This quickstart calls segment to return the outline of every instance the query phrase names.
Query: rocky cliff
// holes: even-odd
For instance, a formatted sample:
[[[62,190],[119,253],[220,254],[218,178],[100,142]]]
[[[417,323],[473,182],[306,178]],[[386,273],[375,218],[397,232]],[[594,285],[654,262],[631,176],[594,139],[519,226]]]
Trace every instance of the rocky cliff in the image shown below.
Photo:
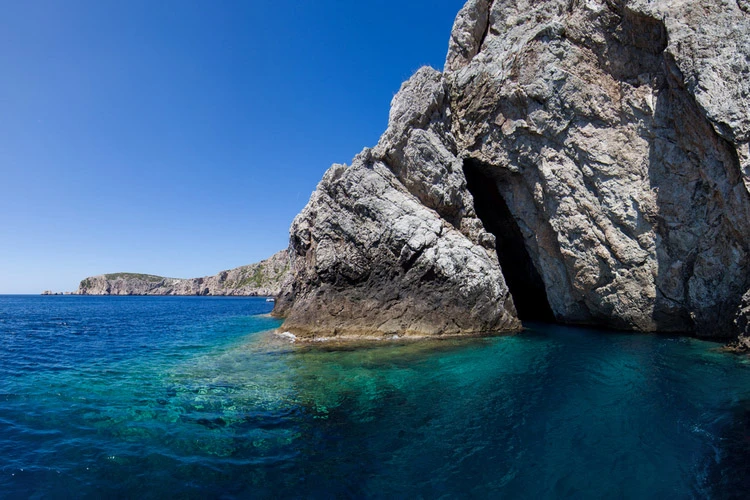
[[[152,275],[129,273],[116,273],[90,277],[82,280],[75,294],[84,295],[201,295],[242,296],[274,296],[279,294],[281,285],[289,270],[288,252],[284,250],[261,262],[221,272],[216,275],[200,278],[186,279],[168,278]]]
[[[519,317],[642,331],[680,331],[713,338],[735,336],[748,309],[740,304],[750,285],[750,4],[744,0],[469,0],[456,17],[443,73],[422,67],[393,99],[387,130],[373,149],[365,149],[349,166],[334,165],[323,178],[309,202],[292,224],[290,246],[292,276],[277,303],[276,314],[286,317],[285,328],[302,336],[465,334],[518,329]]]

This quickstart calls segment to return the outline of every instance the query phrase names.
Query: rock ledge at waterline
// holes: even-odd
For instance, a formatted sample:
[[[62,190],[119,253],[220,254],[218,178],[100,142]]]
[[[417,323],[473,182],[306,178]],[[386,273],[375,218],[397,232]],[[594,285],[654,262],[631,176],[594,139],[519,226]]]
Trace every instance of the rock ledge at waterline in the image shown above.
[[[677,331],[708,337],[735,337],[743,320],[742,296],[749,290],[750,208],[750,11],[744,2],[710,0],[550,1],[470,0],[458,14],[450,39],[444,73],[422,67],[393,99],[388,128],[374,148],[362,151],[349,166],[333,165],[290,228],[291,275],[277,302],[275,314],[286,318],[283,329],[304,337],[340,335],[445,335],[517,330],[521,319],[554,319],[560,322],[642,331]]]

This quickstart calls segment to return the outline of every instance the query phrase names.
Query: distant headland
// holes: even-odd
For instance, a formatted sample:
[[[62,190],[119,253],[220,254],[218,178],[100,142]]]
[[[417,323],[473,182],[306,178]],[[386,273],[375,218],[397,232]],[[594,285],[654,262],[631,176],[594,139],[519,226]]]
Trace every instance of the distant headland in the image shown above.
[[[82,280],[77,290],[69,294],[76,295],[175,295],[230,296],[275,296],[279,294],[282,283],[289,271],[287,251],[283,250],[260,262],[224,271],[212,276],[187,279],[162,277],[155,275],[123,272],[88,277]],[[41,295],[63,295],[50,291],[44,291]]]

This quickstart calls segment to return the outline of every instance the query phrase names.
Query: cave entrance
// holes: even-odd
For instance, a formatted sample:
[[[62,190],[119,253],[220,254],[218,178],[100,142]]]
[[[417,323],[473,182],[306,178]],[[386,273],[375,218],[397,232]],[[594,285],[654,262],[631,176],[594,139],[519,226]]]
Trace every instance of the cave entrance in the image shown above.
[[[554,315],[549,304],[544,283],[528,252],[523,235],[506,202],[499,190],[497,182],[488,172],[490,169],[475,159],[466,159],[463,166],[468,188],[474,199],[475,210],[486,230],[496,237],[496,250],[505,280],[512,296],[519,318],[523,321],[535,321],[554,322]]]

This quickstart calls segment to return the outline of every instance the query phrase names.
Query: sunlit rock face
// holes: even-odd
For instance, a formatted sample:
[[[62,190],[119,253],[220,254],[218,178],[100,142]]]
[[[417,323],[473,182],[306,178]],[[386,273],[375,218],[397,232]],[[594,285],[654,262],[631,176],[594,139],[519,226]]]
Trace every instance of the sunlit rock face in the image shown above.
[[[275,311],[287,317],[286,328],[306,336],[415,334],[419,335],[464,334],[518,329],[520,319],[545,319],[642,331],[683,331],[705,336],[735,336],[740,300],[750,285],[748,254],[750,242],[750,12],[743,1],[546,1],[470,0],[458,15],[450,39],[444,74],[425,67],[416,73],[393,100],[388,128],[376,146],[361,153],[350,166],[332,166],[291,228],[292,272]]]
[[[425,67],[404,84],[392,104],[389,127],[377,146],[358,155],[350,166],[334,165],[324,176],[307,205],[292,224],[290,250],[293,280],[278,299],[275,314],[287,316],[283,328],[301,336],[329,337],[463,335],[515,330],[521,328],[494,250],[494,237],[485,231],[475,213],[462,170],[462,161],[455,155],[453,145],[447,142],[450,132],[446,87],[441,73]]]
[[[736,341],[728,347],[740,352],[746,353],[750,352],[750,290],[743,297],[740,306],[737,310],[735,318],[735,323],[736,329],[739,335]]]

